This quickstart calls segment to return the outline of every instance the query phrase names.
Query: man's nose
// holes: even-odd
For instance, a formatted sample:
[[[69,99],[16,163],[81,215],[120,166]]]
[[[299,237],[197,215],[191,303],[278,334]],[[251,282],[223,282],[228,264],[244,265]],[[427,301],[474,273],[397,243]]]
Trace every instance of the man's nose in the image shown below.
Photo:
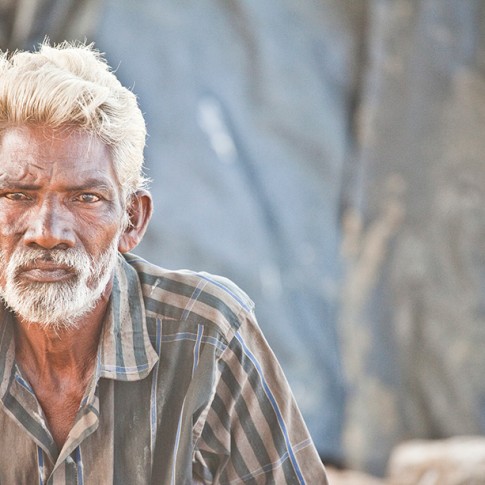
[[[74,234],[72,226],[69,221],[69,214],[59,201],[52,199],[40,202],[37,210],[32,212],[27,229],[24,235],[24,243],[29,246],[39,247],[45,249],[66,249],[74,246],[75,242]]]

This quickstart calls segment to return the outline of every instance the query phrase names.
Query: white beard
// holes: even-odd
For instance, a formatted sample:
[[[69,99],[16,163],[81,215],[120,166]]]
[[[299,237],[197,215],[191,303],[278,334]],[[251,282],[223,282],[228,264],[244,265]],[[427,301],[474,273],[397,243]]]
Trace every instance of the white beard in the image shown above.
[[[106,251],[95,261],[84,251],[76,249],[60,249],[46,250],[29,248],[15,251],[11,258],[7,262],[5,254],[0,251],[0,263],[6,269],[5,276],[5,285],[0,286],[0,296],[8,306],[25,321],[57,329],[75,327],[82,316],[91,311],[99,300],[111,277],[117,261],[118,251],[118,237],[115,237]],[[75,275],[71,280],[59,282],[24,282],[18,276],[22,268],[31,264],[37,259],[48,259],[55,263],[69,266],[73,271]]]

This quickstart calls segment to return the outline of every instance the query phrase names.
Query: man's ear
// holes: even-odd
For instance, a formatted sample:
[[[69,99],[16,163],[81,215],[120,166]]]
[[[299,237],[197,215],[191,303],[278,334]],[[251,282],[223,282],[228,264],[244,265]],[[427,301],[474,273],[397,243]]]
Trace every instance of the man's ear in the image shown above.
[[[121,235],[119,240],[118,247],[119,252],[126,253],[136,247],[143,237],[148,226],[152,214],[153,208],[152,198],[149,192],[145,190],[138,190],[131,198],[127,208],[129,223],[128,225]]]

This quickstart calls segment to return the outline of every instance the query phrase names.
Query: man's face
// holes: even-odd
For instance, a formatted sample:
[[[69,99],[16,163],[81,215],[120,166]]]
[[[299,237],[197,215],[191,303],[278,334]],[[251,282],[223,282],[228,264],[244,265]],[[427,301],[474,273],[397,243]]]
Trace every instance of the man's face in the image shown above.
[[[31,127],[10,127],[0,136],[0,296],[24,320],[46,325],[71,326],[98,301],[111,278],[118,251],[118,241],[123,228],[124,214],[120,189],[108,149],[99,139],[82,132],[71,129],[55,130],[39,126]]]

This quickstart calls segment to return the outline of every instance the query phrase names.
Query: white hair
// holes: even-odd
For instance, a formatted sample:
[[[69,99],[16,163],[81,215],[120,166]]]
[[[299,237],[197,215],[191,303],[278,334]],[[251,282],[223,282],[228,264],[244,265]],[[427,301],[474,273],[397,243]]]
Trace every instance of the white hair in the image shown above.
[[[12,126],[36,124],[56,129],[69,126],[80,129],[96,136],[107,145],[111,153],[114,169],[119,179],[125,202],[137,190],[145,186],[147,180],[143,174],[143,153],[146,136],[145,122],[135,96],[129,89],[123,87],[111,70],[101,53],[91,45],[65,42],[54,46],[45,41],[36,52],[28,52],[0,53],[0,131]]]

